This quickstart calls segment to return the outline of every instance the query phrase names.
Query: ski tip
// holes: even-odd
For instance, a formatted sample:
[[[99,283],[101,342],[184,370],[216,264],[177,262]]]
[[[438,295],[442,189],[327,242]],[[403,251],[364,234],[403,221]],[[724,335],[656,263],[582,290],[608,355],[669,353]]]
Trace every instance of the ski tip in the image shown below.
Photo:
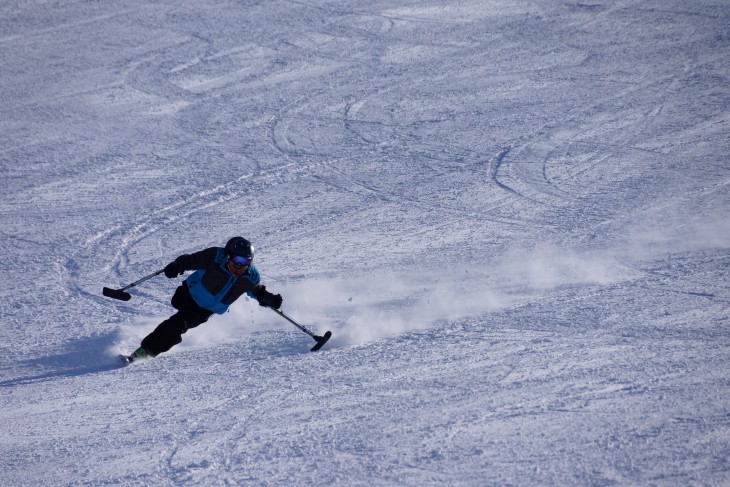
[[[317,342],[311,349],[310,351],[313,352],[317,351],[322,348],[322,347],[331,337],[332,336],[331,331],[327,331],[323,336],[316,336],[314,337]]]
[[[125,366],[130,364],[134,361],[133,360],[131,357],[124,355],[120,354],[119,357],[120,361],[121,361],[123,366]]]

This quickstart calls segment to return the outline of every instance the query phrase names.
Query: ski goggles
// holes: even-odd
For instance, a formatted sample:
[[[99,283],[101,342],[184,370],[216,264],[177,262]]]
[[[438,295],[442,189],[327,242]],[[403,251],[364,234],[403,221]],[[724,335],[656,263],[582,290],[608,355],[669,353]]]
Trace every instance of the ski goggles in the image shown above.
[[[239,256],[233,256],[232,255],[231,260],[236,267],[244,267],[250,264],[252,260],[251,258]]]

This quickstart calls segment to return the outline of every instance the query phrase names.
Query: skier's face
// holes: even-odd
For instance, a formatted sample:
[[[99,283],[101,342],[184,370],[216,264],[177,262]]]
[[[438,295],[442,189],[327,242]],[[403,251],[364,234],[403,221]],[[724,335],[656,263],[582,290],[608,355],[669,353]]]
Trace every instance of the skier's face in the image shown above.
[[[228,269],[235,277],[239,277],[245,274],[248,270],[252,260],[244,257],[234,256],[228,259]]]

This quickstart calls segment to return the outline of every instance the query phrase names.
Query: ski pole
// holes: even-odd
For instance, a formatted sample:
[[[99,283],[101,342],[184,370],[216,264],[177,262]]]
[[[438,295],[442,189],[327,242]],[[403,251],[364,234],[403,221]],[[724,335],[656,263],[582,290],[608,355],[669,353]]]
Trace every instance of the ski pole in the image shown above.
[[[283,311],[270,307],[272,310],[314,339],[317,343],[311,348],[311,351],[314,352],[318,350],[330,339],[331,335],[331,331],[327,331],[323,336],[316,335],[309,330],[305,327],[301,325],[285,314]]]
[[[111,298],[120,300],[127,301],[131,299],[131,295],[125,291],[164,272],[164,268],[153,273],[138,280],[119,289],[113,289],[106,287],[103,288],[103,295]]]

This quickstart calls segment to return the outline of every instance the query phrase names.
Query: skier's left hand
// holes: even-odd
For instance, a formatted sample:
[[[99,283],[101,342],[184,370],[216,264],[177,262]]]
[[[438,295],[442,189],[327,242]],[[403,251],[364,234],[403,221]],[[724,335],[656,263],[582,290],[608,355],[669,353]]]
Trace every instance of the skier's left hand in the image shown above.
[[[275,309],[280,309],[283,303],[283,297],[279,294],[273,295],[275,294],[271,294],[270,297],[270,302],[269,306]]]
[[[267,306],[275,309],[279,309],[282,305],[283,301],[282,295],[278,294],[275,295],[267,291],[263,285],[258,297],[258,301],[261,306]]]

